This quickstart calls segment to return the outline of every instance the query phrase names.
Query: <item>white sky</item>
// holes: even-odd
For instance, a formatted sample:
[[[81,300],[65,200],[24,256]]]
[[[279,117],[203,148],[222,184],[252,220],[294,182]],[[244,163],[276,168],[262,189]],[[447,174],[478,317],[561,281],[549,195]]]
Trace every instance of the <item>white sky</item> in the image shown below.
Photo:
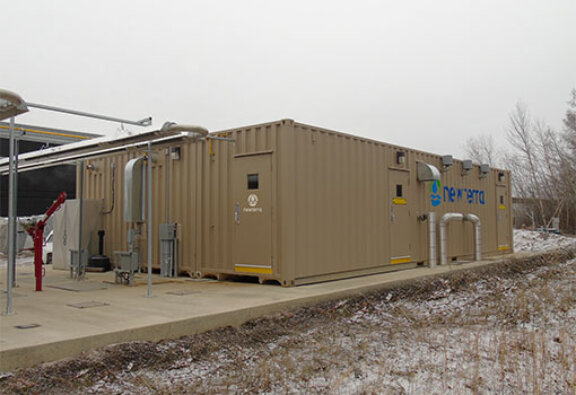
[[[576,87],[576,0],[473,1],[467,0],[437,1],[300,1],[168,1],[83,1],[79,0],[25,1],[0,0],[0,87],[18,92],[26,101],[76,109],[136,120],[153,115],[155,127],[169,121],[204,125],[212,131],[285,118],[423,150],[462,157],[464,142],[471,136],[491,132],[502,143],[509,114],[520,99],[534,115],[559,130],[571,89]],[[119,128],[114,124],[35,110],[18,118],[16,122],[110,134]]]

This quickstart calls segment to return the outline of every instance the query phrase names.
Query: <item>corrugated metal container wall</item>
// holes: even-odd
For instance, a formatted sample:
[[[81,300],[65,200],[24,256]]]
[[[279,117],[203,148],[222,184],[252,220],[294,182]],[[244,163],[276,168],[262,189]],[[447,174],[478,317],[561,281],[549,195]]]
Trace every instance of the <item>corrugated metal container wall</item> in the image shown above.
[[[219,136],[235,139],[235,143],[213,140],[204,152],[203,165],[198,167],[202,174],[202,200],[201,204],[202,226],[200,234],[202,238],[202,256],[198,269],[202,275],[213,274],[238,274],[233,264],[233,258],[235,247],[235,233],[234,210],[237,191],[234,184],[235,165],[244,158],[250,158],[254,156],[275,156],[277,135],[282,127],[282,122],[272,123],[219,132]],[[272,234],[273,245],[278,242]],[[272,177],[274,183],[276,178]]]
[[[431,205],[431,182],[417,181],[417,162],[424,162],[442,170],[441,156],[390,145],[305,125],[294,123],[292,129],[285,134],[279,149],[279,206],[283,252],[281,256],[282,267],[294,268],[293,276],[285,279],[301,283],[345,276],[351,272],[360,273],[389,270],[399,263],[425,263],[429,261],[428,224],[423,216],[432,211],[436,212],[438,221],[446,212],[476,214],[482,221],[483,254],[501,253],[497,241],[497,213],[496,180],[500,171],[491,169],[487,177],[481,177],[479,166],[475,166],[468,175],[461,175],[462,161],[454,161],[454,165],[441,175],[438,192],[442,201],[438,208]],[[474,254],[474,229],[471,222],[448,223],[448,257],[471,258]],[[397,164],[397,151],[402,151],[406,159],[406,164]],[[511,222],[506,231],[511,232]],[[400,193],[397,188],[405,189]]]
[[[387,222],[388,212],[385,196],[387,188],[387,152],[373,142],[350,136],[337,134],[295,123],[293,147],[298,158],[291,163],[283,163],[281,177],[290,177],[289,173],[295,173],[294,216],[287,215],[285,220],[295,222],[295,259],[289,263],[295,265],[295,280],[361,270],[369,270],[386,264],[386,253],[389,249]]]
[[[436,211],[438,222],[443,214],[450,212],[466,214],[475,214],[480,218],[482,227],[482,250],[484,254],[498,253],[496,227],[496,192],[495,188],[498,171],[493,168],[484,179],[480,177],[479,167],[475,165],[468,175],[462,175],[462,161],[455,160],[453,165],[446,171],[442,171],[438,194],[442,203],[437,207],[432,207],[430,200],[430,183],[419,183],[417,194],[419,201],[417,206],[422,208],[422,212]],[[472,257],[474,250],[474,236],[473,223],[466,221],[448,222],[447,229],[448,242],[447,247],[448,255],[452,257]],[[416,153],[417,158],[442,169],[441,158],[422,153]],[[421,256],[426,256],[425,245],[420,243],[420,250]],[[415,163],[411,167],[416,168]]]
[[[196,245],[194,224],[198,222],[196,218],[197,213],[196,206],[197,174],[194,170],[198,160],[197,144],[184,143],[179,145],[181,151],[180,160],[172,160],[170,156],[170,145],[154,146],[153,153],[152,179],[153,207],[153,267],[158,268],[159,245],[158,234],[159,224],[167,222],[174,222],[178,224],[177,233],[180,240],[178,254],[181,259],[179,269],[184,272],[196,273],[194,257]],[[145,151],[131,150],[123,154],[102,158],[94,159],[87,163],[85,178],[84,199],[104,199],[105,212],[103,218],[105,233],[105,254],[114,259],[114,251],[124,251],[128,250],[127,230],[132,227],[137,230],[136,245],[141,251],[141,261],[145,264],[147,260],[147,221],[140,224],[129,224],[124,222],[124,169],[129,159],[147,155]],[[112,181],[114,177],[114,209],[110,211],[112,207]],[[168,198],[170,202],[169,208],[165,205]],[[147,207],[147,195],[143,204]]]
[[[104,254],[112,258],[114,250],[121,250],[126,248],[126,235],[128,227],[123,220],[123,204],[122,200],[123,190],[123,170],[130,156],[126,153],[116,156],[89,160],[85,162],[84,194],[83,198],[87,200],[94,199],[103,199],[103,227],[106,232],[104,242]]]
[[[288,120],[222,131],[216,135],[232,138],[236,142],[176,140],[154,146],[153,182],[154,200],[153,232],[154,266],[158,267],[159,248],[158,225],[164,222],[177,222],[178,228],[180,271],[195,275],[257,275],[261,280],[274,279],[289,285],[394,269],[428,262],[428,223],[424,215],[434,210],[438,220],[445,212],[474,213],[482,220],[483,251],[486,255],[511,251],[510,181],[509,172],[492,168],[487,177],[481,179],[478,165],[466,177],[461,174],[462,162],[458,161],[441,175],[440,184],[417,180],[417,162],[425,162],[442,170],[442,157],[297,123]],[[115,210],[104,215],[104,227],[107,232],[105,253],[113,258],[113,251],[127,249],[126,235],[128,228],[123,219],[123,191],[124,167],[129,159],[146,153],[133,150],[123,154],[89,161],[94,167],[86,172],[84,199],[103,199],[107,211],[112,205],[112,173],[111,162],[115,163]],[[451,222],[448,226],[448,255],[459,259],[474,256],[473,225],[468,222]],[[146,226],[144,222],[138,242],[143,254],[142,261],[146,263]],[[403,152],[405,163],[397,160],[399,152]],[[432,194],[438,198],[433,207]],[[172,150],[180,153],[172,157]]]
[[[201,240],[200,194],[201,186],[200,172],[196,170],[203,164],[205,143],[189,140],[172,144],[163,150],[180,152],[173,160],[171,151],[168,155],[170,167],[169,172],[169,212],[164,214],[162,223],[177,223],[178,253],[178,264],[180,272],[185,272],[193,276],[198,270],[199,247]],[[154,254],[155,262],[159,256]]]

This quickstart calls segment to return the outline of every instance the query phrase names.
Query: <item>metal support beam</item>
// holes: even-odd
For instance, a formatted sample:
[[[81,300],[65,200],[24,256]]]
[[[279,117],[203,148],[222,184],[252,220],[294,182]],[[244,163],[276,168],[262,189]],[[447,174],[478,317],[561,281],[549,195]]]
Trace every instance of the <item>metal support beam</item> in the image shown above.
[[[84,161],[80,161],[79,166],[79,191],[78,196],[79,214],[78,237],[78,264],[76,276],[79,281],[84,277],[85,272],[83,266],[82,251],[83,219],[83,205],[84,171]]]
[[[27,102],[27,106],[30,107],[46,110],[64,113],[86,117],[127,124],[138,126],[150,126],[152,122],[152,118],[150,117],[145,118],[139,121],[133,121],[112,117],[95,114],[62,108],[40,104],[31,103]]]
[[[14,168],[17,164],[15,160],[14,151],[14,117],[10,117],[9,160],[9,203],[8,210],[9,214],[8,233],[8,256],[6,281],[7,287],[7,295],[6,308],[4,315],[13,315],[12,298],[12,290],[15,266],[15,245],[14,241],[15,235],[14,228],[15,216],[15,203],[16,191],[14,188]]]
[[[148,283],[147,296],[148,298],[152,297],[152,154],[151,141],[148,141],[148,155],[147,164],[148,186],[148,194],[147,201],[148,205],[147,224],[147,233],[148,251],[147,255],[148,267]]]
[[[19,144],[19,140],[16,138],[14,138],[14,168],[13,170],[14,174],[14,178],[13,187],[15,192],[14,205],[13,212],[14,210],[15,219],[12,224],[14,237],[12,241],[14,251],[16,256],[18,252],[17,243],[17,235],[18,223],[17,219],[18,217],[17,202],[18,180],[18,166]],[[12,281],[13,287],[16,287],[16,273],[15,260],[12,271]],[[14,132],[15,127],[12,127]]]

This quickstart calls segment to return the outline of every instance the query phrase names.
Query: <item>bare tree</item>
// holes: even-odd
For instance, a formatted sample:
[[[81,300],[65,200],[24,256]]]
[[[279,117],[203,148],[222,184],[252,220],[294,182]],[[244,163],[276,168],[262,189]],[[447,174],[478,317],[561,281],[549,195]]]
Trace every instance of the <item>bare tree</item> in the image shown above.
[[[571,99],[567,102],[568,106],[564,120],[564,137],[567,143],[569,148],[575,156],[576,154],[576,87],[571,92]]]
[[[567,102],[568,106],[565,117],[563,121],[564,127],[563,139],[567,147],[567,153],[562,164],[562,175],[564,188],[563,192],[567,198],[565,221],[565,227],[573,233],[576,233],[576,88],[571,90],[571,99]]]
[[[515,109],[509,116],[510,124],[507,133],[508,140],[516,152],[514,160],[515,173],[513,173],[517,193],[524,199],[530,199],[537,207],[540,220],[547,222],[544,208],[543,183],[542,173],[535,152],[536,146],[532,120],[525,106],[518,102]]]
[[[492,135],[490,134],[482,134],[482,135],[468,139],[465,146],[465,152],[470,159],[477,163],[486,163],[493,167],[499,167],[503,154],[502,150],[498,148]]]
[[[518,104],[515,109],[510,115],[510,124],[507,135],[509,141],[512,146],[512,152],[509,158],[509,164],[513,171],[515,194],[526,202],[534,224],[539,226],[550,227],[552,218],[559,217],[565,207],[570,204],[573,194],[569,193],[567,187],[569,180],[565,171],[569,158],[563,139],[549,127],[543,123],[532,120],[527,110],[522,104]]]
[[[518,103],[509,116],[509,124],[506,135],[511,147],[509,152],[504,152],[499,149],[491,135],[483,135],[469,139],[465,148],[467,155],[474,161],[497,167],[501,163],[511,170],[513,178],[513,194],[515,198],[520,198],[523,203],[518,205],[531,220],[533,226],[550,227],[552,218],[561,217],[561,227],[566,231],[576,232],[576,89],[573,88],[564,120],[564,132],[559,134],[542,122],[534,121],[523,104]]]

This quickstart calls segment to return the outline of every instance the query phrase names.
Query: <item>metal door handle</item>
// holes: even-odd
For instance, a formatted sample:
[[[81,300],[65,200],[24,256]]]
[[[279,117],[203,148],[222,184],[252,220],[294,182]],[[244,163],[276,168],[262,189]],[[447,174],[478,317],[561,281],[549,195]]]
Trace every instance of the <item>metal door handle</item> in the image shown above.
[[[235,212],[234,217],[235,215],[235,220],[236,224],[240,224],[240,206],[238,202],[236,202],[235,208]]]
[[[391,223],[394,223],[395,221],[394,207],[392,204],[391,208],[390,217]]]

